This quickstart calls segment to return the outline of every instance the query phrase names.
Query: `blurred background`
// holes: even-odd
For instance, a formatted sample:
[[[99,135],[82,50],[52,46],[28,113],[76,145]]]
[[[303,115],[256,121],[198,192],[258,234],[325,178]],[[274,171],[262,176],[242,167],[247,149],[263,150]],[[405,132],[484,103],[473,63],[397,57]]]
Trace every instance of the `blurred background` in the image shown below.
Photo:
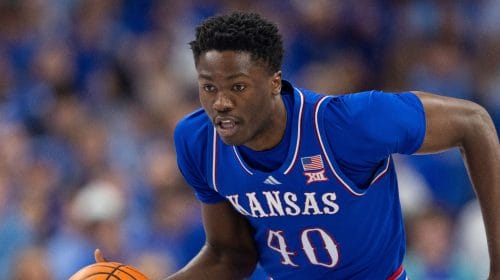
[[[326,0],[178,0],[0,0],[0,273],[2,279],[65,280],[80,268],[93,262],[93,250],[99,246],[108,259],[133,264],[154,279],[160,279],[182,266],[197,253],[204,241],[199,205],[177,170],[172,141],[172,129],[183,115],[198,107],[196,76],[188,42],[193,39],[195,26],[208,16],[235,10],[256,11],[276,22],[284,36],[286,51],[283,69],[284,77],[299,86],[330,94],[340,94],[372,89],[391,91],[422,90],[475,101],[486,107],[495,120],[497,130],[500,123],[500,0],[358,0],[354,1]],[[395,156],[407,228],[408,250],[405,265],[411,279],[486,279],[488,259],[481,215],[459,153],[453,150],[430,156]],[[252,279],[265,279],[259,269]]]

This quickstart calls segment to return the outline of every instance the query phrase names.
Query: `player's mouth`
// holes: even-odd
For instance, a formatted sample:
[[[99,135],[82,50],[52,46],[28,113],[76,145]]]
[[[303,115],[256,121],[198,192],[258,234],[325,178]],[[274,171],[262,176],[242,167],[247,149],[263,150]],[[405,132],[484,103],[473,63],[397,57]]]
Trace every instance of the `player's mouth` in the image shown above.
[[[239,125],[239,123],[235,118],[231,117],[216,117],[214,122],[216,127],[217,131],[221,137],[228,137],[233,136],[237,132]]]

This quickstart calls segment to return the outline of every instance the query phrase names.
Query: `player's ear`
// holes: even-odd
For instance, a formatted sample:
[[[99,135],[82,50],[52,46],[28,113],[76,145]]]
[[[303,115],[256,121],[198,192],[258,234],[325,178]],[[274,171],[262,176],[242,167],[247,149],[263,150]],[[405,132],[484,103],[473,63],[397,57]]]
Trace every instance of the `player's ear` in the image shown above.
[[[277,95],[281,93],[282,79],[282,72],[280,71],[278,71],[274,73],[271,80],[272,91],[273,95]]]

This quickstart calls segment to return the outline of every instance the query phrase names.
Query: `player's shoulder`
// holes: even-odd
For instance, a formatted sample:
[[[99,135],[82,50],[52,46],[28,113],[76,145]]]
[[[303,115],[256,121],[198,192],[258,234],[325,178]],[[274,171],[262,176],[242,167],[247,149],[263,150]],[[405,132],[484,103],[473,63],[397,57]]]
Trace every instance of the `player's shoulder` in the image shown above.
[[[374,90],[354,92],[332,95],[328,93],[320,92],[313,90],[305,88],[297,87],[293,87],[299,90],[299,92],[303,94],[305,104],[311,104],[315,105],[319,100],[325,97],[328,97],[330,101],[327,103],[333,103],[345,107],[351,107],[350,110],[352,112],[356,112],[360,110],[369,108],[368,104],[369,105],[373,105],[371,104],[378,99],[383,99],[388,97],[386,96],[393,93],[390,93],[378,90]]]
[[[200,108],[188,114],[181,119],[177,124],[175,130],[175,134],[180,133],[191,133],[195,130],[199,130],[200,128],[207,129],[211,123],[207,115],[204,110]]]
[[[336,104],[340,106],[348,108],[351,113],[355,113],[367,109],[372,102],[379,97],[384,94],[383,92],[374,90],[364,91],[359,92],[349,93],[338,95],[333,97],[331,103]]]
[[[194,141],[198,143],[202,142],[204,138],[205,139],[212,128],[211,122],[204,110],[200,108],[201,109],[196,110],[182,118],[177,124],[174,131],[174,138],[177,145],[181,142],[190,142]]]
[[[378,90],[372,90],[368,91],[365,91],[340,95],[334,97],[331,101],[331,108],[341,109],[346,111],[349,115],[353,116],[364,115],[368,113],[375,114],[381,114],[393,110],[394,107],[398,107],[402,104],[410,105],[418,103],[418,97],[410,92],[390,92]]]

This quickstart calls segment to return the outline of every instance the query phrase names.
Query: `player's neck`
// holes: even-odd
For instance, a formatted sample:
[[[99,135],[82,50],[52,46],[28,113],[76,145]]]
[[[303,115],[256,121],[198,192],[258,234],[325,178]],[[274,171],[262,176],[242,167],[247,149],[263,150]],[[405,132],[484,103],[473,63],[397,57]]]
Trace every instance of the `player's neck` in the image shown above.
[[[278,145],[281,141],[284,135],[286,129],[287,119],[287,111],[283,100],[280,94],[276,98],[276,107],[272,115],[269,120],[269,124],[253,139],[247,143],[243,144],[247,147],[255,151],[262,151],[271,149]]]

